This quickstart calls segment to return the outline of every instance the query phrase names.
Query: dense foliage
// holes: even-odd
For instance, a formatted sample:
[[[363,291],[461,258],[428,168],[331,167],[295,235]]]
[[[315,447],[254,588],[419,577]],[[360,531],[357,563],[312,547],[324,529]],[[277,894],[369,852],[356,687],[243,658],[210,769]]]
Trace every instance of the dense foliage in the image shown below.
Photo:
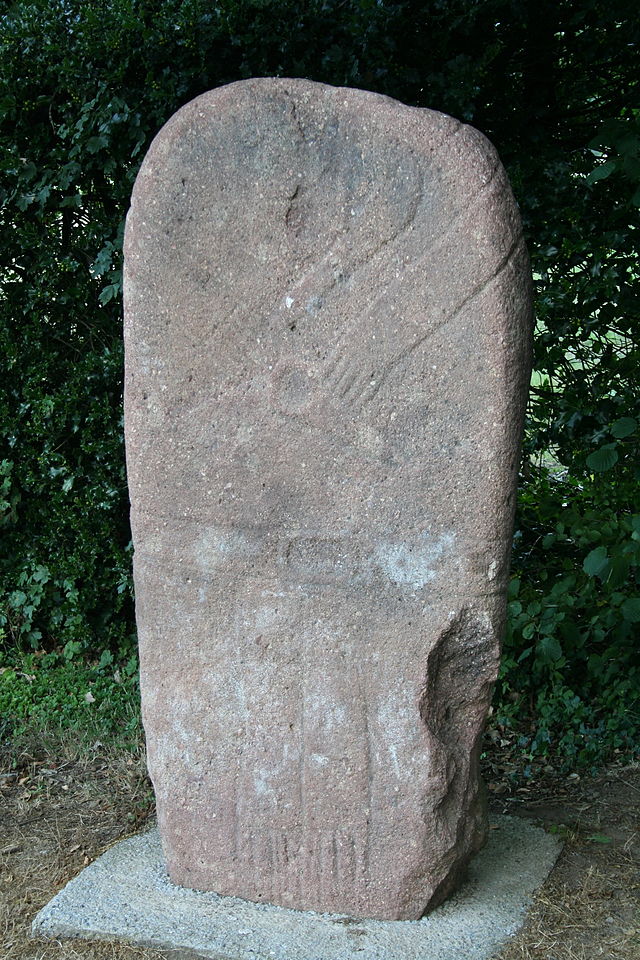
[[[640,729],[638,657],[640,514],[638,499],[638,209],[640,205],[639,14],[628,0],[404,0],[91,0],[19,0],[0,15],[1,300],[0,453],[0,617],[6,651],[36,652],[31,668],[53,656],[105,666],[104,655],[128,659],[134,643],[128,518],[121,421],[121,246],[124,218],[136,170],[154,133],[179,106],[205,89],[248,76],[289,75],[377,90],[412,104],[443,110],[479,127],[494,141],[506,165],[522,210],[533,262],[537,320],[536,353],[515,545],[510,620],[496,715],[500,724],[521,729],[523,749],[595,760],[611,749],[627,750]],[[16,674],[5,669],[3,690]]]

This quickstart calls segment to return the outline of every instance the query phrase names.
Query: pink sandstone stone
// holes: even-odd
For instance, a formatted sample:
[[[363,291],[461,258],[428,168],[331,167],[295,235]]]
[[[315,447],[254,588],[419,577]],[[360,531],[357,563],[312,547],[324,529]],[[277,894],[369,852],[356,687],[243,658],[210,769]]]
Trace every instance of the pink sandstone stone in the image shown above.
[[[144,722],[162,840],[170,876],[176,884],[306,909],[391,919],[417,918],[448,896],[487,833],[478,767],[480,740],[499,661],[522,417],[529,371],[530,297],[528,265],[517,208],[495,150],[479,132],[439,113],[408,107],[380,95],[297,80],[259,79],[232,84],[201,96],[178,111],[155,138],[136,181],[126,232],[126,430]]]

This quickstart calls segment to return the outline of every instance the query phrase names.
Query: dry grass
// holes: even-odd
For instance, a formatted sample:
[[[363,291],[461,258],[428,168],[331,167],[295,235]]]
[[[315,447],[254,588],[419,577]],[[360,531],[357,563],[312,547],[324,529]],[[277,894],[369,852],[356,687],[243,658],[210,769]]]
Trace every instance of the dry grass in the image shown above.
[[[147,779],[142,755],[116,754],[97,744],[93,750],[80,752],[74,742],[58,740],[54,743],[34,745],[4,764],[0,776],[0,960],[71,960],[75,958],[106,958],[113,960],[151,959],[162,954],[121,944],[32,941],[29,935],[31,922],[35,914],[65,883],[114,842],[144,827],[153,810],[151,790]]]
[[[68,740],[35,743],[22,749],[18,757],[6,755],[0,767],[0,960],[151,960],[165,956],[155,951],[108,943],[33,941],[28,934],[35,913],[72,877],[115,841],[144,828],[153,815],[153,801],[141,751],[135,755],[117,753],[98,744],[88,749]],[[500,797],[495,810],[532,818],[561,834],[566,844],[558,865],[537,898],[525,927],[495,960],[640,960],[640,768],[612,769],[598,780],[553,783],[524,796]]]
[[[612,769],[598,780],[576,785],[571,798],[554,804],[553,798],[546,798],[538,803],[526,803],[512,811],[534,817],[564,836],[565,847],[557,866],[537,897],[524,930],[498,955],[500,960],[640,960],[640,768]]]

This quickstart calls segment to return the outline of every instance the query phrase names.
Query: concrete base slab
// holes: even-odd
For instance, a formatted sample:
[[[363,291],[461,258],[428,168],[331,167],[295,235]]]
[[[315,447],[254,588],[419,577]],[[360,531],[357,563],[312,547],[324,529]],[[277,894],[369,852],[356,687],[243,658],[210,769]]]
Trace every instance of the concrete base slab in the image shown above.
[[[471,863],[467,882],[454,897],[420,921],[376,921],[299,911],[189,890],[173,885],[167,877],[157,830],[118,842],[77,876],[35,917],[32,934],[48,938],[61,937],[124,941],[170,951],[174,958],[201,957],[211,960],[355,960],[410,960],[487,960],[522,924],[533,894],[552,869],[561,848],[557,839],[525,821],[509,817],[495,817],[488,844]]]

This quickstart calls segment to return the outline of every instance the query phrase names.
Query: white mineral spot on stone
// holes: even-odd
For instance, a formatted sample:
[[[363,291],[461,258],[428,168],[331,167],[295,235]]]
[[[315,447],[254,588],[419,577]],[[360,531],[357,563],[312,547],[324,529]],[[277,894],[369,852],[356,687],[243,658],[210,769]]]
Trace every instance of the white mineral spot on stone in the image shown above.
[[[273,790],[268,781],[269,777],[269,772],[265,770],[261,770],[259,774],[256,777],[254,783],[257,796],[267,796],[274,797],[275,795]]]
[[[193,560],[201,572],[212,572],[222,566],[232,557],[247,551],[248,545],[246,538],[238,531],[224,531],[214,527],[209,527],[201,530],[196,541],[193,546]],[[224,488],[228,489],[229,485]]]
[[[243,680],[236,675],[231,677],[231,687],[235,696],[235,702],[237,706],[239,716],[246,722],[250,722],[251,716],[245,686]]]
[[[419,719],[416,706],[409,691],[402,691],[396,688],[380,704],[377,712],[376,721],[380,728],[396,779],[400,781],[413,777],[411,750],[411,741],[408,735]]]
[[[446,532],[439,537],[433,538],[429,531],[425,531],[413,544],[400,544],[382,543],[376,549],[376,559],[379,566],[394,583],[419,589],[435,579],[438,573],[438,563],[445,554],[449,552],[454,542],[454,535]]]

